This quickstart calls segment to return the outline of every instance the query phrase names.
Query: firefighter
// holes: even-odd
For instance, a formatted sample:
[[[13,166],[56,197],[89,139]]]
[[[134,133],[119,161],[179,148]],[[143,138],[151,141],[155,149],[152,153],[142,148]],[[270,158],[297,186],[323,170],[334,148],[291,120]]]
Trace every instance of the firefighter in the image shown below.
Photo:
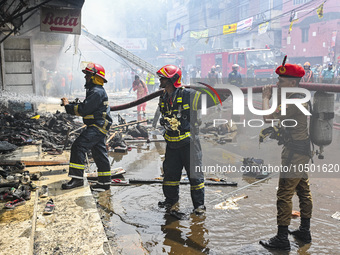
[[[148,91],[150,94],[155,91],[155,76],[152,74],[148,73],[146,79],[146,83]]]
[[[301,82],[313,83],[314,81],[314,74],[312,70],[311,69],[311,64],[309,62],[305,62],[303,68],[304,66],[305,73],[306,74],[302,77]]]
[[[229,73],[228,78],[228,82],[232,85],[236,85],[237,87],[241,87],[242,83],[242,78],[239,72],[238,71],[239,65],[237,64],[233,64],[232,67],[232,72]]]
[[[163,183],[163,193],[165,197],[165,201],[159,201],[158,206],[162,208],[170,209],[179,201],[179,186],[183,167],[185,168],[191,185],[191,197],[194,208],[194,213],[201,214],[205,213],[204,196],[204,175],[202,171],[202,151],[198,135],[199,129],[199,121],[197,117],[197,111],[201,106],[201,92],[181,87],[181,78],[182,72],[177,66],[171,65],[166,65],[157,71],[157,74],[160,78],[160,87],[164,89],[164,93],[160,98],[159,104],[161,115],[160,123],[165,129],[164,137],[166,142],[166,146],[165,159],[163,163],[164,178]],[[215,105],[214,98],[207,98],[207,107]],[[220,95],[223,100],[227,98],[223,95]]]
[[[86,128],[74,142],[71,148],[69,175],[72,179],[67,183],[62,184],[62,189],[71,189],[84,185],[83,176],[85,165],[85,159],[87,151],[91,149],[93,158],[98,168],[98,184],[91,187],[94,190],[101,191],[110,189],[111,179],[110,166],[105,143],[105,139],[112,122],[107,94],[103,86],[107,81],[105,78],[105,70],[100,64],[89,63],[82,72],[85,74],[85,79],[86,99],[81,103],[70,103],[67,98],[62,98],[62,103],[65,107],[66,113],[73,115],[82,116],[84,124],[86,124]]]
[[[305,73],[304,69],[298,65],[284,64],[276,68],[276,73],[279,75],[277,84],[278,90],[278,106],[274,113],[264,116],[265,122],[271,122],[270,119],[277,119],[281,121],[289,119],[295,120],[296,126],[292,125],[287,122],[287,126],[294,126],[285,129],[281,128],[280,132],[283,137],[283,142],[284,146],[281,155],[281,161],[282,167],[286,167],[284,171],[280,172],[280,176],[277,193],[277,220],[278,230],[277,235],[267,241],[261,240],[260,244],[267,248],[274,248],[284,250],[290,250],[290,243],[288,237],[288,233],[305,243],[311,243],[310,225],[310,221],[312,214],[312,199],[309,185],[309,181],[305,166],[308,164],[311,157],[310,142],[308,131],[307,116],[294,104],[288,104],[286,108],[286,115],[281,115],[281,104],[280,99],[281,88],[290,87],[298,87],[301,79]],[[293,231],[287,230],[290,224],[292,211],[292,198],[295,192],[298,196],[301,216],[301,223],[299,228]],[[269,101],[272,95],[271,86],[264,86],[262,97],[263,109],[265,110],[269,109]],[[294,93],[286,95],[290,98],[303,98],[304,95]],[[299,169],[299,171],[294,171],[294,169]],[[304,104],[305,108],[308,105]]]
[[[212,66],[210,71],[208,73],[208,77],[207,77],[209,81],[209,85],[213,86],[214,87],[218,82],[218,73],[216,71],[216,67],[214,66]]]

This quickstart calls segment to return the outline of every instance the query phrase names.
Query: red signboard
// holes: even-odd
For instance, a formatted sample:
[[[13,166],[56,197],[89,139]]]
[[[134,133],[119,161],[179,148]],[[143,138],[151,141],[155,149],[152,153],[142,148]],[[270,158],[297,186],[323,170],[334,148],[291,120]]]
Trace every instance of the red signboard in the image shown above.
[[[68,9],[57,7],[42,7],[41,9],[40,30],[44,32],[54,32],[58,33],[77,34],[81,34],[81,9],[67,8]]]

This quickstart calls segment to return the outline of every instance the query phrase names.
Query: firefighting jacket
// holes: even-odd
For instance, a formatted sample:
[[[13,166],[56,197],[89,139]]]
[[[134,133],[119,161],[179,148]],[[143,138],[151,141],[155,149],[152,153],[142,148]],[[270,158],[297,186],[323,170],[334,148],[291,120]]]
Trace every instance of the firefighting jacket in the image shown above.
[[[165,128],[164,137],[169,147],[174,148],[179,148],[189,143],[193,139],[195,135],[198,135],[200,122],[197,117],[197,110],[201,110],[201,99],[202,91],[196,91],[192,89],[187,89],[182,87],[176,89],[170,97],[166,91],[160,98],[159,106],[162,116],[161,121],[161,125],[166,126],[172,126],[167,123],[169,119],[173,120],[177,120],[181,123],[177,125],[177,130],[172,130],[169,128]],[[213,96],[207,96],[207,107],[210,107],[219,103],[215,95]],[[227,98],[221,95],[220,96],[223,101]]]
[[[102,85],[91,84],[87,89],[86,96],[85,100],[81,103],[72,103],[65,106],[66,112],[72,115],[82,116],[84,124],[88,126],[93,126],[97,128],[101,132],[106,135],[112,123],[112,119],[110,115],[110,109],[108,99],[108,97],[104,88]]]
[[[233,71],[229,73],[228,77],[228,81],[230,84],[238,86],[238,87],[242,85],[242,78],[239,72],[238,72],[234,70]]]

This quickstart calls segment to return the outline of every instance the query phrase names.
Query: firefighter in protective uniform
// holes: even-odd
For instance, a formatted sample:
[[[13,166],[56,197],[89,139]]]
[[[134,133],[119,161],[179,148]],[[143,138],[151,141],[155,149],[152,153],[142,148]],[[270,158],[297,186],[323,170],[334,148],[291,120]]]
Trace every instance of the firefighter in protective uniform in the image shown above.
[[[234,85],[238,87],[241,87],[243,82],[242,83],[242,79],[241,75],[238,70],[239,69],[239,65],[237,64],[233,64],[232,66],[232,70],[228,75],[228,82],[232,85]]]
[[[183,166],[189,178],[191,189],[191,196],[195,214],[201,214],[205,212],[204,197],[204,175],[202,171],[202,151],[198,135],[199,127],[197,116],[197,111],[201,106],[201,92],[181,87],[181,78],[182,72],[177,66],[171,65],[166,65],[157,71],[157,74],[160,78],[160,87],[165,89],[164,94],[161,95],[159,104],[161,115],[160,123],[165,129],[164,137],[166,142],[166,148],[165,159],[163,163],[164,178],[163,183],[163,192],[165,200],[158,203],[159,207],[169,209],[177,203],[179,199],[179,187]],[[217,98],[207,98],[207,107],[218,104]],[[223,97],[223,100],[227,97]]]
[[[86,154],[89,149],[91,149],[93,158],[98,168],[98,183],[90,188],[99,191],[108,190],[110,187],[111,179],[110,166],[105,143],[105,139],[112,122],[107,94],[103,86],[107,81],[105,78],[105,70],[100,64],[89,63],[86,68],[82,71],[85,75],[86,85],[85,83],[86,97],[84,101],[80,103],[70,103],[67,98],[62,98],[62,103],[65,107],[66,113],[73,115],[82,116],[84,124],[86,124],[86,128],[74,142],[71,148],[69,175],[72,179],[67,183],[62,184],[62,189],[70,189],[84,185],[83,177],[85,165]]]
[[[305,166],[311,158],[310,140],[308,132],[308,127],[307,116],[294,104],[288,104],[286,108],[286,115],[282,115],[281,110],[281,88],[288,87],[298,87],[300,80],[305,74],[303,67],[291,64],[285,64],[285,60],[284,63],[276,69],[276,73],[279,75],[277,84],[278,90],[278,106],[275,112],[269,115],[264,116],[264,121],[271,122],[271,119],[278,119],[281,121],[287,119],[294,119],[296,124],[287,122],[287,127],[280,130],[283,135],[283,149],[281,155],[281,162],[282,166],[287,166],[288,171],[284,171],[280,172],[279,184],[277,194],[277,220],[278,230],[277,235],[267,241],[261,240],[260,244],[267,248],[272,248],[284,250],[290,250],[290,243],[288,237],[288,232],[296,238],[306,243],[311,243],[310,225],[310,221],[312,214],[312,200],[308,175]],[[301,216],[301,223],[297,230],[291,231],[287,228],[290,224],[292,211],[292,198],[295,192],[298,196]],[[269,101],[272,95],[272,91],[270,86],[265,86],[262,93],[263,109],[265,110],[269,109]],[[287,94],[287,98],[303,98],[304,95],[295,93]],[[306,102],[303,107],[309,107]]]

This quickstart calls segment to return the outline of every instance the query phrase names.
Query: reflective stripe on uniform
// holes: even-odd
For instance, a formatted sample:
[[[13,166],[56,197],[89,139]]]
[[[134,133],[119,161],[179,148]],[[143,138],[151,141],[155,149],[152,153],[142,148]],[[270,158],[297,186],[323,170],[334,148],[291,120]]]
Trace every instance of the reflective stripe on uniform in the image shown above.
[[[191,190],[197,190],[201,189],[205,187],[204,184],[205,183],[200,183],[200,184],[193,186],[191,186]]]
[[[165,186],[179,186],[180,182],[181,181],[164,181],[163,184]]]
[[[185,134],[178,136],[172,137],[167,134],[164,135],[164,137],[167,141],[172,142],[177,142],[182,140],[186,138],[191,136],[190,131],[186,132],[185,133]]]
[[[193,110],[197,110],[198,106],[198,101],[201,94],[202,93],[197,91],[195,94],[193,101]]]
[[[190,109],[190,108],[189,104],[184,104],[183,107],[184,110]]]
[[[78,109],[79,105],[75,105],[74,107],[74,111],[75,115],[80,116],[79,111],[78,113]]]
[[[73,168],[80,169],[82,170],[85,169],[85,165],[73,163],[70,163],[69,166]]]
[[[106,118],[107,114],[106,112],[103,112],[103,117],[105,124],[104,122],[103,129],[107,130],[106,129],[106,128],[109,123]]]
[[[177,99],[177,103],[182,103],[182,97],[178,97]]]
[[[94,115],[87,115],[82,118],[86,119],[94,119]]]
[[[100,127],[95,124],[93,124],[89,126],[93,126],[97,128],[98,128],[98,130],[104,134],[107,134],[108,132],[108,131]]]
[[[98,172],[98,176],[111,176],[111,171],[107,171],[109,172]]]

